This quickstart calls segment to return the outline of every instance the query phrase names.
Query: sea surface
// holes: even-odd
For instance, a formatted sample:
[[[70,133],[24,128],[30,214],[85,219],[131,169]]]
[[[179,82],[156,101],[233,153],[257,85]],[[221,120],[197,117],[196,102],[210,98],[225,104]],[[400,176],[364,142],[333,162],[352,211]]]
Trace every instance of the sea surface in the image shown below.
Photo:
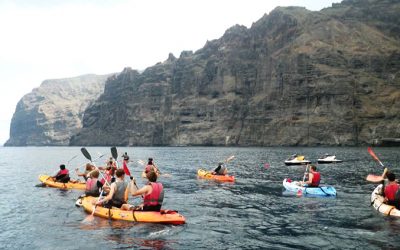
[[[71,190],[66,191],[47,187],[37,187],[39,174],[55,174],[60,164],[64,162],[71,171],[79,166],[82,172],[86,161],[78,147],[0,147],[0,249],[7,249],[383,249],[397,249],[400,245],[400,219],[382,216],[370,206],[370,197],[375,185],[364,181],[369,173],[381,175],[382,169],[368,153],[366,147],[311,148],[287,147],[246,148],[224,147],[142,147],[118,148],[119,156],[126,152],[131,156],[130,172],[138,179],[138,185],[142,187],[144,180],[139,176],[144,167],[136,162],[152,156],[162,172],[171,174],[171,177],[160,177],[165,189],[164,208],[177,210],[186,217],[186,224],[180,226],[112,221],[96,217],[92,223],[85,223],[86,214],[83,209],[75,206],[75,201],[83,191]],[[324,185],[333,185],[339,194],[336,198],[297,197],[283,192],[282,180],[287,177],[297,181],[303,178],[305,166],[284,166],[284,160],[294,153],[304,154],[308,159],[314,161],[325,153],[335,154],[345,162],[338,164],[318,165]],[[235,175],[236,183],[218,183],[197,178],[197,168],[212,169],[232,154],[236,158],[228,164],[229,173]],[[384,164],[400,176],[400,148],[373,148],[376,154]],[[96,165],[104,165],[106,159],[111,155],[109,147],[86,147],[93,159],[105,154]],[[139,204],[141,199],[130,199],[130,203]]]

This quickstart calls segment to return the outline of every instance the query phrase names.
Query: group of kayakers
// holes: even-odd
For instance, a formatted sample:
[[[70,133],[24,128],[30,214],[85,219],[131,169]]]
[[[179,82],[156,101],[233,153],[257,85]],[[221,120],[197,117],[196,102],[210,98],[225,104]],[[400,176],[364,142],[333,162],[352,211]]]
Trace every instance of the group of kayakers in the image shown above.
[[[144,170],[142,176],[148,180],[146,185],[139,189],[137,186],[135,178],[130,175],[130,182],[125,182],[125,170],[129,161],[129,157],[126,152],[123,156],[123,168],[118,168],[116,161],[111,156],[105,167],[98,167],[88,162],[85,167],[85,172],[81,173],[78,168],[76,171],[77,175],[83,177],[86,182],[85,195],[95,197],[99,197],[94,205],[107,207],[108,208],[115,207],[127,210],[160,211],[163,202],[164,194],[163,184],[156,181],[159,175],[160,177],[160,172],[153,159],[149,158]],[[55,181],[66,183],[70,181],[69,172],[63,163],[56,175],[52,176]],[[129,195],[129,193],[134,197],[139,196],[143,196],[143,203],[138,206],[134,206],[127,203]]]

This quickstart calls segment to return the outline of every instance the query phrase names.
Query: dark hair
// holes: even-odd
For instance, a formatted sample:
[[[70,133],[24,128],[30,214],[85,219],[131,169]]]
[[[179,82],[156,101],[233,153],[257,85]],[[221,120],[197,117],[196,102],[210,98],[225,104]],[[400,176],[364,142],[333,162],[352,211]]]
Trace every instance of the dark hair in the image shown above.
[[[61,170],[64,170],[66,168],[64,164],[61,164],[60,167]]]
[[[318,170],[316,169],[318,168],[314,165],[310,165],[311,169],[314,171]]]
[[[123,169],[117,169],[116,172],[116,176],[119,177],[123,176],[125,173]]]
[[[148,160],[148,164],[151,165],[153,165],[153,158],[149,158]]]
[[[156,182],[157,180],[157,175],[154,171],[150,171],[146,173],[146,176],[150,182]]]
[[[394,181],[396,178],[395,174],[391,172],[388,172],[386,175],[389,181]]]

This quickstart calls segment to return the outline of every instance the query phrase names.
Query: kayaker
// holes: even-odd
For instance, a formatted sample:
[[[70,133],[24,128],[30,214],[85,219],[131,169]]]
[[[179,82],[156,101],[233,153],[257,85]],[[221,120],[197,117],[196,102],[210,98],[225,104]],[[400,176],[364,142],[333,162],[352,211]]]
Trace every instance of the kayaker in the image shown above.
[[[112,206],[116,207],[121,208],[121,206],[127,202],[128,198],[128,183],[124,181],[125,174],[123,169],[117,169],[116,174],[116,181],[111,184],[110,189],[110,190],[107,196],[102,199],[99,199],[99,200],[96,204],[107,208],[111,208]]]
[[[395,206],[398,209],[400,209],[400,190],[399,185],[396,181],[396,177],[394,173],[390,172],[387,172],[386,176],[389,182],[385,187],[384,190],[385,198],[384,202],[389,205]]]
[[[314,165],[310,165],[310,171],[308,175],[308,180],[304,182],[300,182],[303,186],[307,185],[309,187],[317,187],[319,186],[321,177],[319,172],[317,172],[317,167]]]
[[[120,209],[127,210],[131,210],[154,211],[160,211],[163,202],[164,196],[164,192],[162,183],[157,182],[157,174],[153,171],[149,171],[146,175],[149,182],[145,186],[140,189],[139,190],[137,186],[134,177],[131,182],[130,189],[132,196],[143,196],[143,202],[140,206],[136,206],[125,204]]]
[[[214,175],[227,175],[228,171],[227,169],[222,162],[219,162],[218,166],[217,167],[212,173]]]
[[[129,157],[126,151],[122,156],[123,160],[125,161],[129,161]]]
[[[98,170],[94,170],[90,172],[89,177],[86,182],[85,195],[90,196],[97,197],[101,194],[100,193],[99,189],[102,188],[103,184],[98,180],[99,175],[99,171]]]
[[[155,163],[154,164],[153,158],[149,158],[148,161],[147,165],[145,167],[144,171],[142,173],[142,177],[145,178],[147,177],[147,173],[151,171],[156,173],[157,176],[161,176],[159,175],[161,174],[158,168]]]
[[[52,177],[55,181],[65,183],[69,182],[70,178],[69,175],[69,171],[64,164],[62,164],[60,165],[60,169],[57,173],[57,174]]]
[[[90,171],[91,173],[94,169],[95,171],[95,165],[94,167],[91,163],[87,163],[85,167],[85,171],[82,173],[83,172],[79,172],[79,168],[76,168],[75,170],[78,177],[80,176],[84,178],[85,180],[86,181],[89,177]]]

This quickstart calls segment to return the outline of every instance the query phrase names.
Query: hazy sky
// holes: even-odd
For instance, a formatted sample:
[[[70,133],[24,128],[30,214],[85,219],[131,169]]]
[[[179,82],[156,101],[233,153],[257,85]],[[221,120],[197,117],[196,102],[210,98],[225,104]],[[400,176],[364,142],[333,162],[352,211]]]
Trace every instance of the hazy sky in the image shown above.
[[[171,51],[177,58],[183,50],[199,50],[207,41],[220,38],[225,30],[236,24],[244,25],[249,28],[253,23],[278,6],[303,6],[310,10],[319,10],[325,7],[330,7],[332,3],[342,1],[319,0],[142,0],[0,0],[0,98],[0,145],[9,138],[9,127],[17,102],[34,88],[39,86],[43,80],[49,79],[73,77],[88,73],[103,74],[122,71],[125,66],[137,69],[144,69],[166,59]]]

